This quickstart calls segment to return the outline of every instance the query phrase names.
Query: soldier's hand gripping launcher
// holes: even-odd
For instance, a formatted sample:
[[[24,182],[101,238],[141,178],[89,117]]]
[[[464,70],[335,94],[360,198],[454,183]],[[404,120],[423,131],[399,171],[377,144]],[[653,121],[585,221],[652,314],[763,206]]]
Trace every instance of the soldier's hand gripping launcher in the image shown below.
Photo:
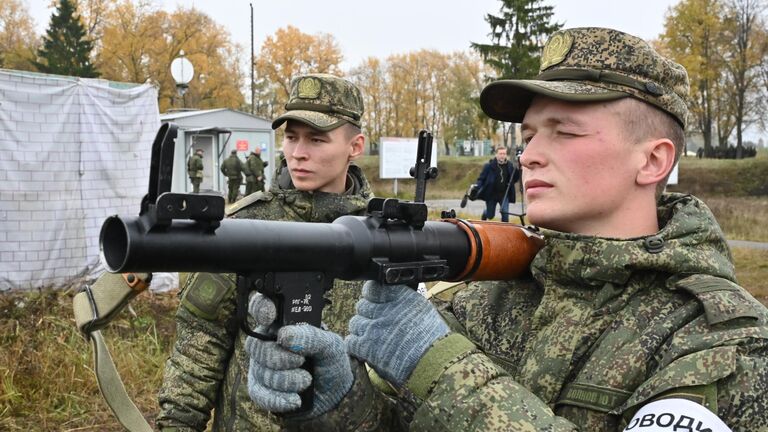
[[[416,179],[416,202],[401,202],[395,199],[374,198],[369,201],[366,216],[343,216],[330,223],[311,223],[232,219],[224,219],[224,198],[214,194],[181,194],[169,192],[170,187],[176,126],[164,123],[153,144],[149,191],[143,199],[139,217],[109,216],[102,226],[100,240],[102,262],[110,272],[193,272],[236,273],[238,277],[238,318],[244,332],[258,338],[274,338],[274,331],[267,335],[255,333],[247,321],[248,296],[255,290],[272,299],[278,308],[278,317],[275,326],[303,323],[320,326],[325,291],[331,288],[334,279],[357,280],[375,280],[388,284],[408,284],[415,287],[419,281],[506,280],[520,276],[542,244],[541,236],[531,229],[505,223],[468,221],[455,218],[454,212],[444,212],[442,221],[427,221],[427,208],[424,202],[427,179],[437,177],[437,168],[429,167],[432,135],[425,131],[420,132],[416,165],[410,171]]]

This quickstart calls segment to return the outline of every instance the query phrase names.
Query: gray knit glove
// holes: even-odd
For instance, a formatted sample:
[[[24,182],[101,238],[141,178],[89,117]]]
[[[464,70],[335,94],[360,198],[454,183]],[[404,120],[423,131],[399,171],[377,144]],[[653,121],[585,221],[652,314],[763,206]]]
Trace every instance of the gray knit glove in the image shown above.
[[[312,409],[297,418],[311,418],[319,416],[333,409],[352,387],[354,379],[349,359],[341,337],[334,333],[309,325],[291,325],[279,328],[276,341],[265,341],[249,336],[246,341],[246,349],[250,356],[248,376],[248,389],[251,399],[260,407],[265,410],[278,413],[285,413],[297,410],[301,405],[300,392],[304,390],[314,381],[314,399]],[[275,317],[274,304],[264,296],[257,294],[250,299],[249,311],[259,326],[262,333]],[[312,375],[301,368],[306,358],[313,358],[314,366]]]
[[[423,355],[436,340],[449,333],[449,328],[429,301],[417,292],[404,285],[383,285],[373,281],[367,281],[364,286],[362,296],[356,307],[357,313],[350,321],[349,326],[350,334],[346,340],[348,352],[355,357],[365,360],[382,377],[399,386],[404,384]]]

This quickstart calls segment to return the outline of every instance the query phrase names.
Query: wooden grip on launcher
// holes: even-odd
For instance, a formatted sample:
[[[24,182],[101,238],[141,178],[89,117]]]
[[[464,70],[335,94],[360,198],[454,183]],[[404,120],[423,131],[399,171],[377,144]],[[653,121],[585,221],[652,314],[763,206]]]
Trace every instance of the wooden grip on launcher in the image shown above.
[[[470,221],[459,219],[447,219],[443,221],[456,224],[466,233],[470,243],[470,254],[465,269],[453,280],[457,281],[468,280],[509,280],[518,277],[526,271],[531,261],[544,244],[542,235],[532,229],[517,225],[502,222],[482,221]]]

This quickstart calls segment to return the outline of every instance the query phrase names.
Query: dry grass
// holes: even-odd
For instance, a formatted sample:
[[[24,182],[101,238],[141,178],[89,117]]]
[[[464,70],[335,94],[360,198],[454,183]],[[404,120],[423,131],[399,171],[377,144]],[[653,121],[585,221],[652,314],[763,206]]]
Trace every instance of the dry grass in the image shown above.
[[[768,286],[765,281],[768,276],[768,250],[761,250],[742,248],[733,248],[733,252],[738,282],[766,306],[768,306]]]
[[[706,196],[702,198],[714,214],[728,239],[768,242],[768,205],[768,197],[736,197]]]
[[[427,192],[427,199],[461,198],[466,190],[478,177],[483,165],[490,157],[449,157],[438,159],[438,178],[428,181]],[[356,162],[364,171],[373,188],[375,195],[393,197],[394,179],[380,179],[379,174],[379,156],[365,156]],[[415,188],[415,179],[398,179],[398,198],[413,200]]]
[[[122,431],[123,429],[114,418],[100,395],[92,370],[91,347],[76,330],[73,317],[70,291],[45,291],[38,293],[17,293],[0,295],[0,369],[0,431]],[[163,367],[174,333],[173,316],[177,303],[175,296],[145,294],[136,299],[132,305],[135,315],[126,311],[104,332],[116,363],[120,370],[128,391],[151,423],[157,412],[156,393],[162,378]]]

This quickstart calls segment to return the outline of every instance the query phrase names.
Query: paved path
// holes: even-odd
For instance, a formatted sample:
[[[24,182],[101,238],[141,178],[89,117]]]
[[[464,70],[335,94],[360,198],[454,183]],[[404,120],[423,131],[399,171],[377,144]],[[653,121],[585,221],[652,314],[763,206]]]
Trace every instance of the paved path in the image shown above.
[[[468,201],[465,208],[460,208],[460,199],[443,199],[439,200],[427,200],[427,205],[430,210],[446,210],[453,209],[458,213],[466,215],[470,217],[479,219],[486,206],[484,201],[480,200],[472,201]],[[520,202],[511,204],[509,209],[510,213],[520,214],[522,210],[522,206]],[[516,216],[510,215],[510,221],[520,222],[519,221]],[[500,220],[498,213],[499,208],[497,206],[497,213],[495,220]]]
[[[457,213],[461,213],[473,218],[480,218],[485,207],[485,202],[481,200],[472,201],[468,201],[466,208],[460,208],[460,199],[443,199],[441,200],[428,200],[427,205],[430,210],[445,210],[454,209]],[[733,248],[743,248],[763,250],[768,250],[768,243],[751,241],[737,240],[728,240],[728,244]],[[522,207],[521,203],[510,204],[510,212],[518,214],[521,213]],[[510,221],[514,223],[519,223],[518,217],[510,215]],[[494,220],[500,220],[498,214]]]
[[[729,246],[733,248],[746,248],[753,249],[768,250],[768,243],[750,241],[736,240],[728,240]]]

